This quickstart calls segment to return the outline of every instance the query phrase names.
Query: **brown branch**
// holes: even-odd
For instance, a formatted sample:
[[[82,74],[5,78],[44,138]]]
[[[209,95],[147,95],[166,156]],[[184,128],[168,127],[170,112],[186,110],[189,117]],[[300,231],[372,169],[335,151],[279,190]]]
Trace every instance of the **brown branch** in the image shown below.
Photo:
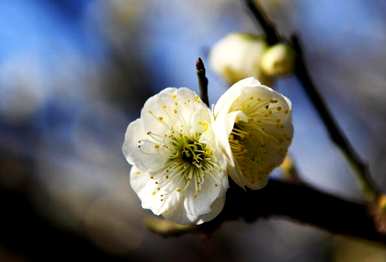
[[[332,233],[375,241],[386,244],[386,234],[379,232],[366,204],[348,201],[317,190],[303,184],[302,185],[275,180],[271,180],[265,188],[255,191],[244,191],[233,185],[228,191],[226,203],[224,209],[221,214],[212,221],[203,224],[199,226],[176,229],[175,227],[169,227],[169,231],[156,232],[164,236],[176,236],[188,233],[201,233],[210,234],[216,230],[220,225],[227,221],[242,219],[248,222],[253,222],[261,218],[279,217],[314,226]],[[152,231],[158,231],[153,226]]]
[[[197,76],[199,85],[200,95],[201,98],[204,103],[208,106],[209,106],[208,89],[208,80],[206,76],[206,72],[204,64],[201,58],[199,57],[196,63]]]
[[[282,40],[274,24],[273,23],[263,11],[261,7],[256,3],[256,0],[244,0],[245,5],[247,9],[255,20],[262,28],[266,36],[267,43],[270,45],[273,45],[280,42]]]
[[[367,201],[373,202],[381,196],[380,191],[372,180],[368,166],[363,162],[338,125],[337,121],[334,118],[315,84],[312,80],[306,65],[301,44],[297,37],[293,36],[291,42],[295,51],[297,56],[295,68],[295,74],[309,99],[312,103],[324,125],[330,138],[335,145],[339,148],[354,170],[362,191]],[[256,1],[250,0],[243,0],[250,11],[265,33],[270,45],[276,44],[280,42],[288,42],[287,40],[281,37],[273,23],[268,18]]]
[[[330,138],[333,142],[341,151],[352,167],[356,172],[358,181],[365,196],[368,201],[373,201],[379,197],[380,193],[375,184],[370,174],[369,167],[363,162],[358,154],[345,136],[343,132],[339,127],[336,121],[333,117],[326,104],[311,78],[305,62],[301,45],[299,39],[295,36],[292,37],[292,42],[294,49],[297,54],[297,60],[295,70],[295,74],[302,85],[306,94],[313,104],[316,109],[319,116],[323,122]]]

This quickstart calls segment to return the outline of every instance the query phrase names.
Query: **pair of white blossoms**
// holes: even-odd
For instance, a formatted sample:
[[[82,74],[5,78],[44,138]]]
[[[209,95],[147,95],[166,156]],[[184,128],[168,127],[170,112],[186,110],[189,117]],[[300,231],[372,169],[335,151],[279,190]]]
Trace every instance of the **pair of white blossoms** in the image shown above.
[[[265,186],[270,172],[282,162],[285,157],[293,135],[291,116],[291,103],[287,98],[251,77],[237,82],[220,97],[213,110],[209,109],[193,91],[187,88],[167,88],[147,100],[141,112],[140,118],[130,123],[126,132],[123,147],[123,152],[127,160],[132,165],[129,183],[140,199],[144,209],[149,209],[155,214],[181,224],[200,224],[216,217],[224,207],[226,192],[228,188],[228,174],[241,188],[259,189]]]

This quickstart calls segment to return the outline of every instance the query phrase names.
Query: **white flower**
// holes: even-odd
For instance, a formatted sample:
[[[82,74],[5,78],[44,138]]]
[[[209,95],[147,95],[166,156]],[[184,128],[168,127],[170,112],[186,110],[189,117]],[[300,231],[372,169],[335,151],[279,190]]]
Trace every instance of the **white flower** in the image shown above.
[[[215,106],[214,111],[216,120],[214,126],[217,135],[229,159],[230,171],[231,178],[240,186],[255,189],[263,188],[267,182],[269,173],[282,162],[285,157],[293,135],[293,130],[291,116],[291,103],[287,98],[270,88],[260,84],[260,82],[255,79],[251,77],[238,82],[228,89],[220,98]]]
[[[271,83],[271,78],[266,76],[261,69],[260,65],[263,54],[268,47],[267,43],[263,37],[244,33],[231,33],[216,43],[211,50],[209,57],[211,66],[214,71],[223,77],[228,82],[232,84],[244,78],[252,76],[265,83]]]
[[[148,99],[142,109],[140,118],[130,123],[127,129],[123,146],[123,152],[128,162],[133,166],[131,170],[131,186],[140,199],[143,208],[150,209],[153,213],[182,224],[198,224],[212,219],[219,214],[224,205],[226,191],[228,187],[228,179],[226,173],[226,160],[212,130],[213,115],[209,109],[194,92],[186,88],[168,88]]]

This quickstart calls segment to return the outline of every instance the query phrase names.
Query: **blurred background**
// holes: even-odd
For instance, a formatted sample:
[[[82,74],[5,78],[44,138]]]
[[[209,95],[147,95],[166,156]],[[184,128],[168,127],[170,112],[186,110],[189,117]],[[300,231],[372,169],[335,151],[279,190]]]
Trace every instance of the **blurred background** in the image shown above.
[[[166,240],[147,231],[142,222],[146,212],[140,208],[140,201],[129,187],[129,167],[120,151],[124,133],[129,122],[137,118],[144,101],[153,94],[168,86],[197,88],[194,64],[199,55],[206,61],[211,45],[228,33],[237,31],[259,33],[240,0],[197,0],[191,1],[165,0],[0,0],[0,261],[53,261],[83,259],[102,261],[357,261],[386,261],[386,249],[371,243],[334,236],[311,227],[276,218],[249,224],[240,221],[226,223],[210,239],[192,235]],[[372,174],[379,185],[386,190],[386,117],[386,2],[351,0],[344,1],[324,0],[260,0],[262,5],[285,36],[297,31],[305,45],[307,62],[313,77],[342,128],[365,160],[370,163]],[[291,99],[294,107],[295,138],[290,149],[305,180],[321,190],[351,199],[360,199],[360,194],[344,160],[329,140],[322,125],[293,77],[278,80],[276,87]],[[210,100],[213,104],[228,86],[208,68]]]

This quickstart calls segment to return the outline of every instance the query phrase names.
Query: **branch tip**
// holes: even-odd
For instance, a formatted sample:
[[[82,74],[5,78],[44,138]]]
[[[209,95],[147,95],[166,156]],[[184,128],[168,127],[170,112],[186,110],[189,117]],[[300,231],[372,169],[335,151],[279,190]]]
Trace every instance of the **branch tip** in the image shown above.
[[[206,76],[206,71],[203,60],[199,57],[197,60],[196,65],[196,72],[198,80],[199,88],[200,92],[200,96],[203,102],[208,106],[209,106],[208,89],[208,80]]]

